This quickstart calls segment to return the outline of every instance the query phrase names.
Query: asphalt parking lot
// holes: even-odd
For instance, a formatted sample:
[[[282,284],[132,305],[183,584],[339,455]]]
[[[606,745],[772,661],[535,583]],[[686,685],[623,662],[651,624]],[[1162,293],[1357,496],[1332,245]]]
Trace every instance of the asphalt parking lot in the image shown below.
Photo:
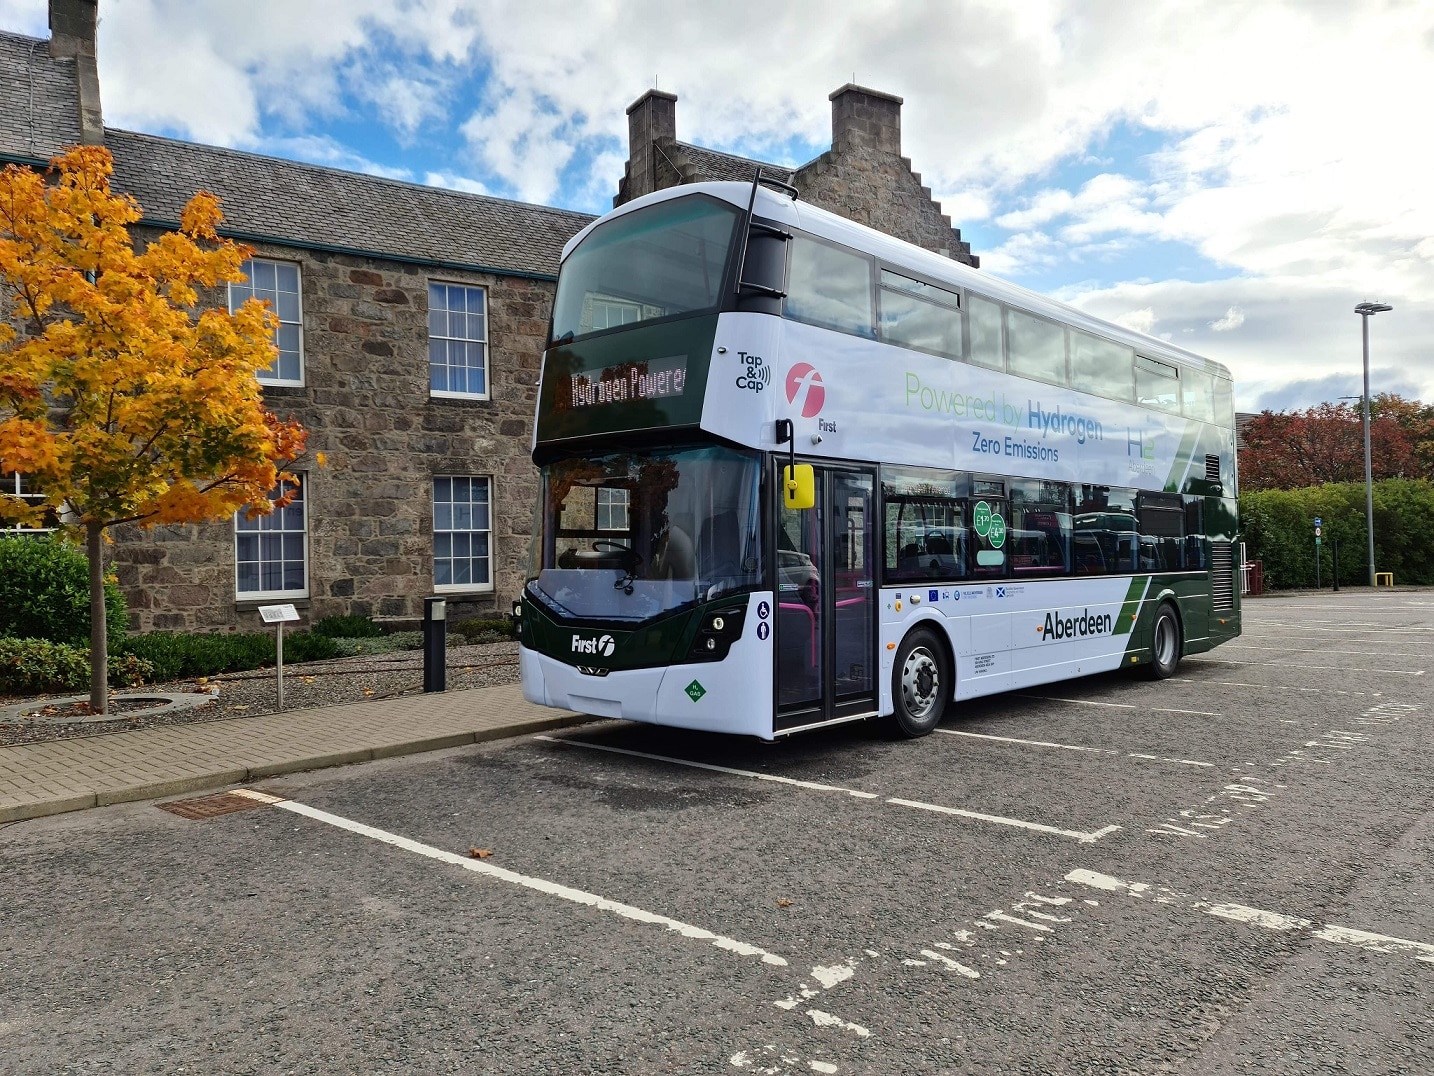
[[[978,1072],[1419,1073],[1434,1070],[1434,906],[1430,726],[1434,592],[1357,590],[1248,601],[1240,640],[1184,662],[1175,679],[1158,684],[1115,673],[965,704],[924,741],[894,741],[872,726],[848,726],[769,745],[614,722],[255,784],[236,812],[196,822],[140,803],[14,824],[0,831],[4,894],[0,913],[0,1071],[473,1072]]]

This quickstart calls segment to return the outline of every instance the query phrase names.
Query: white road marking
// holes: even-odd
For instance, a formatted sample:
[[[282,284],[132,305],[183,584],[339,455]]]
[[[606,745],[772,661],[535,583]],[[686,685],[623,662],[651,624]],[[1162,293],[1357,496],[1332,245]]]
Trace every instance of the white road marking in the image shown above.
[[[1220,717],[1224,715],[1218,713],[1158,707],[1142,706],[1135,704],[1126,704],[1089,700],[1023,694],[1016,697],[1080,705],[1138,710],[1149,712],[1173,713],[1200,716]]]
[[[964,977],[970,979],[977,979],[981,977],[979,972],[957,961],[931,949],[923,949],[920,954],[940,963]]]
[[[1425,675],[1425,670],[1411,671],[1407,670],[1375,669],[1360,667],[1343,667],[1297,664],[1282,662],[1243,661],[1235,659],[1218,658],[1209,663],[1263,666],[1271,666],[1283,668],[1322,670],[1327,671],[1371,673],[1395,675],[1421,676]],[[1197,659],[1197,663],[1203,664],[1208,662]]]
[[[1224,919],[1278,931],[1305,931],[1315,938],[1335,944],[1351,945],[1369,951],[1387,954],[1408,953],[1420,961],[1434,963],[1434,944],[1422,942],[1331,924],[1314,929],[1311,920],[1234,903],[1213,904],[1185,899],[1181,901],[1191,909]],[[1122,892],[1132,897],[1143,898],[1150,894],[1152,887],[1146,883],[1126,881],[1096,872],[1078,869],[1068,873],[1064,880],[1109,892]],[[1176,903],[1167,899],[1163,903]]]
[[[1093,843],[1106,835],[1118,831],[1121,827],[1117,825],[1110,825],[1091,833],[1067,830],[1051,826],[1015,819],[991,815],[916,801],[892,798],[885,802],[908,807],[962,817],[1075,839],[1081,843]]]
[[[833,1027],[852,1032],[860,1037],[865,1038],[870,1036],[870,1031],[865,1027],[842,1019],[824,1011],[815,1009],[807,1009],[806,1014],[818,1027]]]
[[[663,756],[596,744],[576,739],[545,736],[540,734],[533,738],[544,741],[648,759],[683,766],[778,782],[811,790],[840,792],[854,797],[871,800],[882,799],[879,795],[836,786],[826,785],[773,775],[724,767],[668,756]],[[1092,833],[1063,830],[1055,827],[955,808],[896,798],[885,798],[885,803],[958,816],[991,823],[1018,827],[1077,839],[1084,843],[1092,843],[1107,834],[1120,829],[1119,825],[1113,825]]]
[[[485,861],[446,851],[293,801],[242,788],[231,794],[258,800],[278,808],[444,863],[645,924],[659,925],[684,937],[710,942],[715,947],[744,956],[758,956],[765,965],[788,966],[788,960],[757,946],[735,940],[705,929],[577,889],[491,865]]]
[[[934,731],[945,734],[1022,745],[1128,757],[1145,760],[1159,761],[1198,767],[1212,767],[1213,763],[1162,757],[1149,754],[1130,752],[1122,752],[1112,749],[1038,741],[938,728]]]
[[[592,743],[576,739],[537,734],[532,738],[547,742],[636,757],[678,765],[791,785],[811,790],[840,792],[856,798],[867,799],[880,799],[877,794],[753,771],[744,770]]]
[[[1368,657],[1427,657],[1425,653],[1413,653],[1378,651],[1350,651],[1321,648],[1308,648],[1289,646],[1261,646],[1250,644],[1227,644],[1223,648],[1227,650],[1266,650],[1283,652],[1339,654]]]
[[[1318,693],[1324,695],[1366,695],[1381,696],[1381,692],[1370,692],[1310,687],[1261,684],[1238,682],[1217,681],[1180,677],[1171,677],[1170,683],[1188,683],[1205,685],[1228,686],[1250,689],[1269,690],[1283,692],[1297,692]]]

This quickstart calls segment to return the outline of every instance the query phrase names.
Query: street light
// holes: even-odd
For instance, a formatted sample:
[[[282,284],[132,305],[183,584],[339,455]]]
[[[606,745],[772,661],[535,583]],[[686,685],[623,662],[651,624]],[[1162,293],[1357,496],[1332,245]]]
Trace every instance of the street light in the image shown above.
[[[1372,507],[1372,473],[1370,435],[1369,339],[1368,318],[1372,315],[1393,310],[1389,304],[1364,302],[1357,305],[1353,310],[1362,317],[1364,391],[1363,396],[1363,432],[1369,578],[1371,588],[1376,584],[1374,530]]]

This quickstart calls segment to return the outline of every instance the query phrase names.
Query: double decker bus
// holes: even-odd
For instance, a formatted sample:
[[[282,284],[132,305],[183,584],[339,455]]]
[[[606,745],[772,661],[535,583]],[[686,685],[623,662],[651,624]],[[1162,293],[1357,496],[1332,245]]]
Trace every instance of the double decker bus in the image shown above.
[[[591,223],[565,246],[539,389],[532,457],[542,473],[527,580],[519,604],[522,689],[530,702],[608,717],[772,739],[838,722],[885,717],[902,736],[925,735],[961,700],[1129,666],[1168,678],[1184,654],[1206,651],[1241,632],[1233,553],[1237,522],[1233,388],[1224,366],[1121,328],[802,202],[791,187],[764,181],[682,185],[628,203]]]

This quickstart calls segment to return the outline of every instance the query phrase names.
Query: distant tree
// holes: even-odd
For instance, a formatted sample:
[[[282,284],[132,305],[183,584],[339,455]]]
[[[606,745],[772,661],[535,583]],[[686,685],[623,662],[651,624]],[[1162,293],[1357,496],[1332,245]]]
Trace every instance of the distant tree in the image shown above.
[[[264,409],[256,373],[275,361],[273,313],[252,299],[237,311],[200,307],[198,290],[244,279],[240,266],[250,251],[216,235],[222,216],[213,195],[197,192],[182,213],[180,229],[137,249],[127,229],[142,216],[134,200],[111,191],[112,157],[101,147],[77,147],[53,159],[50,181],[34,170],[9,166],[0,173],[0,388],[0,477],[21,473],[41,504],[0,495],[0,521],[31,523],[46,518],[83,537],[89,560],[92,711],[108,710],[103,553],[106,528],[125,523],[148,525],[199,522],[227,517],[242,508],[265,514],[293,499],[298,480],[286,469],[303,451],[307,434],[295,421],[281,421]]]
[[[1390,418],[1398,424],[1408,438],[1418,471],[1417,477],[1434,479],[1434,405],[1426,405],[1419,402],[1406,400],[1397,394],[1382,393],[1373,395],[1371,399],[1371,414],[1375,419]]]
[[[1242,434],[1245,445],[1239,452],[1240,487],[1247,490],[1296,489],[1336,482],[1363,482],[1364,468],[1362,413],[1359,407],[1343,403],[1323,403],[1303,411],[1285,412],[1262,411],[1244,426]],[[1419,412],[1431,410],[1392,395],[1371,399],[1371,464],[1374,479],[1424,477],[1430,473],[1420,462],[1411,433],[1418,427]]]

